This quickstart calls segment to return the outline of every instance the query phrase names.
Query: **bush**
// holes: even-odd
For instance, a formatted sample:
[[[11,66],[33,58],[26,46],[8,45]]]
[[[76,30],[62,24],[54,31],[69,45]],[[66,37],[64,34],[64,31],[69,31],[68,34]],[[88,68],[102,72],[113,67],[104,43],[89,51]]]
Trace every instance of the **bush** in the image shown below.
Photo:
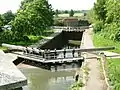
[[[0,32],[0,43],[5,43],[13,40],[13,32],[10,30],[5,30],[2,32]]]
[[[89,20],[79,20],[78,24],[79,22],[79,26],[89,26],[91,24],[87,21]]]
[[[110,24],[106,24],[105,23],[104,28],[102,31],[102,35],[103,33],[104,37],[106,37],[112,40],[117,41],[115,40],[119,41],[120,39],[120,28],[119,27],[120,25],[114,22]]]
[[[103,21],[97,21],[93,27],[93,31],[96,33],[97,32],[99,32],[103,29],[104,25]]]

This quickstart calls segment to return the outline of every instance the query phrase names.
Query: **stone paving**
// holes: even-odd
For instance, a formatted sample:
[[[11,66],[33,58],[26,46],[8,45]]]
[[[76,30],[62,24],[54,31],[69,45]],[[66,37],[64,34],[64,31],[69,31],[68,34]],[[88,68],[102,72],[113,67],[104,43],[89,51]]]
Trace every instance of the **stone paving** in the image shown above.
[[[89,64],[88,65],[89,70],[90,69],[89,74],[88,78],[89,77],[87,82],[83,90],[105,90],[103,89],[104,85],[103,87],[103,82],[100,78],[100,68],[99,61],[98,60],[94,58],[95,59],[85,59],[85,63]],[[84,34],[84,36],[83,40],[84,38],[83,42],[84,46],[83,44],[82,48],[93,48],[94,46],[92,40],[92,30],[91,29],[87,29]],[[89,53],[86,53],[86,58],[89,57],[94,57],[94,55]]]
[[[9,90],[22,87],[23,86],[27,85],[27,80],[25,76],[19,71],[21,70],[18,70],[16,66],[12,63],[13,60],[11,59],[15,59],[7,55],[2,51],[0,51],[0,90]]]

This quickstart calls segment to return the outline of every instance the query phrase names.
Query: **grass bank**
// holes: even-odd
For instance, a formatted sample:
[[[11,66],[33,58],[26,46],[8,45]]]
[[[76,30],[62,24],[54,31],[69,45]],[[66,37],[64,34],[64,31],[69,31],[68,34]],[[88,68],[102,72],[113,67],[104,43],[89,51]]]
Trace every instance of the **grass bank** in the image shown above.
[[[41,36],[30,35],[28,35],[26,36],[30,39],[28,40],[12,41],[11,43],[11,41],[6,43],[9,43],[7,44],[19,45],[24,46],[28,46],[33,44],[46,37],[52,34],[53,32],[54,34],[54,30],[49,30],[45,31]],[[6,50],[7,48],[0,46],[0,50]]]
[[[105,38],[98,33],[95,34],[93,34],[93,38],[94,46],[97,47],[103,47],[110,46],[114,46],[116,48],[114,50],[110,50],[117,53],[120,53],[120,42],[119,41],[115,41]]]
[[[107,72],[109,80],[110,87],[111,86],[113,86],[113,90],[120,90],[120,70],[119,72],[120,64],[120,58],[117,58],[113,59],[108,59],[107,62]]]
[[[13,42],[7,42],[10,44],[18,45],[27,46],[31,45],[37,42],[42,39],[43,39],[48,36],[52,34],[53,33],[55,32],[53,30],[49,30],[49,31],[44,32],[41,36],[29,35],[26,36],[30,39],[26,41],[27,40],[23,41]]]
[[[79,82],[76,82],[72,85],[71,86],[68,90],[81,90],[81,87],[85,86],[84,85],[81,81],[77,81]]]

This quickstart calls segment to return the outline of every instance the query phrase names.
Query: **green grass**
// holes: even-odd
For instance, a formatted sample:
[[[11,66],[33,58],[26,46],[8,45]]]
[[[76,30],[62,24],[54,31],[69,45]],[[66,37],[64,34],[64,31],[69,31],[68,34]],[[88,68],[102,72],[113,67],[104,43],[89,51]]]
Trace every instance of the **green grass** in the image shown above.
[[[9,43],[7,44],[17,45],[28,46],[33,44],[46,37],[50,35],[55,31],[51,30],[47,30],[41,35],[43,36],[39,36],[29,35],[26,36],[30,39],[28,40],[20,41],[16,41],[12,42],[14,41],[10,42],[12,41],[6,43]],[[7,48],[0,46],[0,50],[6,50]]]
[[[37,42],[42,39],[42,36],[36,36],[32,35],[28,35],[26,36],[30,39],[29,40],[19,41],[12,42],[8,42],[8,44],[17,45],[28,46],[33,44]]]
[[[93,35],[93,40],[95,47],[103,47],[110,46],[114,46],[116,48],[114,50],[110,50],[117,53],[120,53],[120,42],[111,40],[109,39],[107,39],[102,36],[98,33]]]
[[[119,71],[120,65],[120,58],[115,58],[117,59],[113,58],[115,59],[108,59],[107,62],[107,69],[108,73],[107,71],[108,74],[109,82],[111,86],[113,86],[114,89],[112,90],[120,90],[120,69]]]
[[[82,81],[77,81],[79,82],[76,82],[72,85],[71,86],[68,90],[80,90],[82,86],[83,88],[84,85]]]
[[[7,50],[7,48],[5,47],[0,46],[0,50]]]

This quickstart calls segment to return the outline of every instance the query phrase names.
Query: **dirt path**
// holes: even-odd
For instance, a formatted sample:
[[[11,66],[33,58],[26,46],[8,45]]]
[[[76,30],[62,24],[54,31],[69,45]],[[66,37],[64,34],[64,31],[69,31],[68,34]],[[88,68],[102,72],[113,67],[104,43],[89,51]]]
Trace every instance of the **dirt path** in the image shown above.
[[[104,90],[103,87],[103,80],[100,79],[100,68],[99,61],[96,59],[87,59],[86,58],[85,63],[88,63],[88,67],[90,70],[89,77],[87,83],[85,87],[85,90]],[[86,48],[90,48],[94,47],[92,39],[92,29],[89,29],[85,31],[84,39],[84,43],[83,47]],[[86,57],[90,57],[94,56],[94,55],[87,53],[86,52]]]

